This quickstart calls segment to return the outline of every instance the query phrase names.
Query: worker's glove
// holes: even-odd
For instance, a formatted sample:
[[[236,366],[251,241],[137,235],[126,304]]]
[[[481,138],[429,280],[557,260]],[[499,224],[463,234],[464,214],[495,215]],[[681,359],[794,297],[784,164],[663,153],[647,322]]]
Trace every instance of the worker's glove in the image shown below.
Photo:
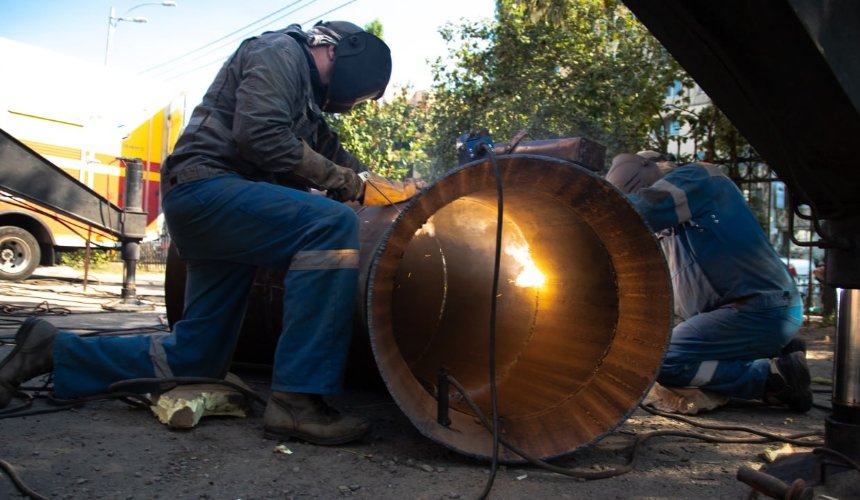
[[[334,165],[335,172],[332,177],[340,180],[334,180],[331,187],[327,188],[327,193],[328,197],[341,202],[360,200],[364,188],[363,182],[356,172],[348,168]]]
[[[406,179],[402,181],[391,180],[374,173],[368,171],[359,174],[365,181],[363,205],[368,206],[388,205],[405,201],[413,197],[420,189],[424,187],[424,182],[413,179]]]
[[[340,166],[313,150],[307,143],[303,143],[304,147],[301,165],[295,169],[295,174],[311,182],[321,190],[325,190],[330,198],[343,202],[352,201],[360,199],[363,193],[363,182],[356,172],[348,168]]]

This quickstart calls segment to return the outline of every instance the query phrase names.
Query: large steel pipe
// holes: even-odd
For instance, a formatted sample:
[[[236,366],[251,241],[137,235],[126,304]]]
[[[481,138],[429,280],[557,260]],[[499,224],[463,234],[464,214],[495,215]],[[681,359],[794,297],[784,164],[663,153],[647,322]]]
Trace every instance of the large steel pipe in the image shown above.
[[[662,252],[648,227],[621,194],[599,176],[564,161],[541,156],[505,155],[497,157],[504,192],[504,219],[496,319],[496,384],[501,435],[535,457],[549,458],[567,454],[596,441],[622,423],[644,397],[660,366],[671,327],[671,286]],[[497,216],[496,185],[491,161],[485,160],[455,169],[403,207],[358,207],[361,226],[360,299],[356,321],[355,358],[370,357],[369,344],[380,376],[399,407],[422,434],[447,447],[472,457],[489,458],[492,452],[492,436],[453,387],[448,392],[450,426],[437,423],[439,369],[445,368],[468,392],[485,414],[490,415],[489,352],[488,346]],[[279,330],[283,272],[259,271],[236,357],[268,363]],[[169,317],[178,318],[180,292],[174,291],[167,296]],[[168,272],[168,290],[182,279],[176,260]],[[501,461],[520,462],[522,458],[502,448]]]
[[[498,410],[503,436],[534,456],[547,458],[566,454],[592,442],[614,429],[636,408],[657,375],[671,328],[671,288],[664,258],[650,230],[623,196],[604,180],[583,169],[546,157],[511,155],[497,158],[503,186],[504,212],[501,265],[496,315],[496,351]],[[457,392],[449,391],[451,425],[437,423],[437,376],[442,367],[461,383],[486,414],[490,414],[488,346],[497,210],[495,180],[491,161],[483,161],[452,171],[404,209],[387,230],[373,260],[365,297],[368,332],[378,368],[393,398],[421,433],[467,456],[491,457],[492,438]],[[501,460],[518,461],[522,458],[503,449]]]

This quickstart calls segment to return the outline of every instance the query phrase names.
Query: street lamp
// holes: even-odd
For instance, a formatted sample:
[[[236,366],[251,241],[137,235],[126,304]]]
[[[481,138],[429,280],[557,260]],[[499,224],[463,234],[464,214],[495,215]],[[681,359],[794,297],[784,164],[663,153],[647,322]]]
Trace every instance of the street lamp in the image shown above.
[[[128,13],[142,6],[155,5],[167,7],[173,7],[177,6],[176,1],[170,0],[165,0],[161,2],[149,2],[136,5],[127,10],[122,16],[117,16],[114,7],[110,7],[107,39],[104,62],[105,67],[109,66],[114,34],[117,26],[121,21],[137,23],[148,23],[147,17],[128,17]]]

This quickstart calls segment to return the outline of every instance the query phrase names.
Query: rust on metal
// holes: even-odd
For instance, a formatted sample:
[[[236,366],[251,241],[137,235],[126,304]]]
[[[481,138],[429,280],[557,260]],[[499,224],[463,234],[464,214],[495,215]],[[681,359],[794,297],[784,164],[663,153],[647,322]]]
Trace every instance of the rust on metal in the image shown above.
[[[542,156],[512,154],[497,156],[504,189],[504,216],[496,324],[496,373],[499,415],[504,436],[535,457],[550,458],[565,455],[594,442],[620,425],[642,400],[655,379],[671,330],[671,287],[665,261],[652,233],[621,193],[591,171],[561,160]],[[356,207],[361,226],[360,292],[351,365],[361,367],[347,372],[348,377],[372,371],[379,375],[400,408],[422,435],[468,456],[490,458],[493,435],[484,428],[453,386],[448,389],[448,405],[441,420],[437,400],[440,370],[444,369],[463,386],[485,414],[490,415],[488,343],[497,215],[495,182],[491,161],[483,160],[456,168],[408,203],[395,207]],[[280,327],[283,272],[259,271],[235,359],[269,364]],[[502,449],[501,461],[518,462],[522,458]],[[166,300],[182,296],[174,291]]]

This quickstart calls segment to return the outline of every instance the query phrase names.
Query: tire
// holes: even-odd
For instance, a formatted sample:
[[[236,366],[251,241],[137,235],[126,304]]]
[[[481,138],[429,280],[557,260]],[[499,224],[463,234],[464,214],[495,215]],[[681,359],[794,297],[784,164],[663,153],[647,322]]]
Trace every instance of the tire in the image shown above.
[[[14,226],[1,226],[0,231],[0,280],[19,281],[30,277],[39,265],[41,257],[41,250],[36,240],[30,232]]]

